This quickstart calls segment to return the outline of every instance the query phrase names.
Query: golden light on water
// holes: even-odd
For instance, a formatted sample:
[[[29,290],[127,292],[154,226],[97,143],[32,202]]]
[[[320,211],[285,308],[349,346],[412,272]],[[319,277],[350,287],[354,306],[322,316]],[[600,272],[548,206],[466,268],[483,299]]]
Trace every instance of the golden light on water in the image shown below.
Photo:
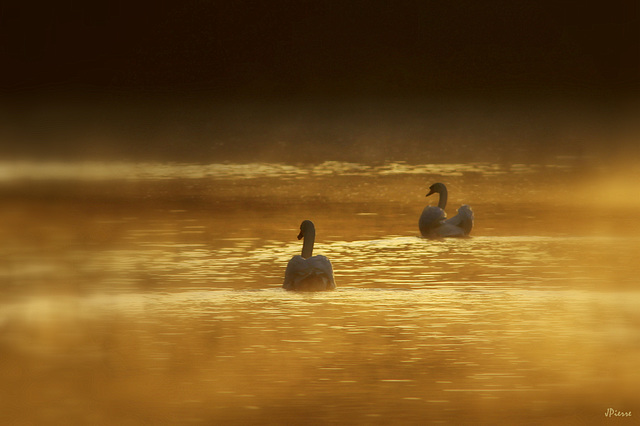
[[[74,2],[7,2],[2,7],[3,28],[0,118],[0,425],[324,425],[527,424],[537,425],[632,424],[640,414],[640,265],[640,135],[638,6],[627,0],[608,4],[557,2],[292,2],[198,1],[157,4]],[[303,248],[297,237],[301,220],[312,220],[317,231],[314,252],[332,260],[337,290],[303,295],[282,289],[286,263]],[[418,219],[425,206],[438,204],[437,196],[424,196],[436,181],[449,188],[448,216],[467,203],[476,215],[470,238],[430,240],[419,237]]]
[[[0,181],[8,182],[26,180],[87,180],[91,181],[110,180],[144,180],[199,179],[205,178],[216,179],[292,178],[296,179],[313,176],[317,177],[337,175],[361,176],[419,175],[462,176],[466,174],[475,174],[483,176],[495,176],[513,173],[534,173],[546,169],[567,169],[566,165],[553,164],[544,166],[537,165],[515,164],[504,165],[488,163],[410,164],[403,162],[385,162],[380,165],[368,165],[350,162],[336,161],[326,161],[319,164],[293,165],[281,163],[254,163],[236,164],[232,163],[198,164],[165,162],[149,163],[123,162],[99,162],[95,161],[79,162],[12,161],[0,163]]]
[[[111,424],[125,422],[163,424],[279,424],[298,421],[311,411],[322,423],[387,424],[389,419],[406,424],[475,422],[576,423],[585,418],[598,422],[608,408],[637,411],[637,364],[640,359],[637,264],[640,230],[630,219],[637,210],[633,181],[581,172],[563,163],[542,165],[365,163],[331,162],[291,165],[275,163],[190,165],[179,163],[31,163],[0,163],[0,178],[6,198],[1,217],[3,302],[0,308],[1,343],[4,353],[0,410],[6,417],[48,424]],[[297,295],[280,289],[287,260],[301,249],[296,229],[303,218],[313,219],[317,228],[316,252],[332,259],[338,290],[329,293]],[[417,219],[422,208],[432,200],[425,197],[427,185],[444,180],[450,187],[449,215],[463,202],[473,206],[477,219],[471,238],[435,241],[418,238]]]

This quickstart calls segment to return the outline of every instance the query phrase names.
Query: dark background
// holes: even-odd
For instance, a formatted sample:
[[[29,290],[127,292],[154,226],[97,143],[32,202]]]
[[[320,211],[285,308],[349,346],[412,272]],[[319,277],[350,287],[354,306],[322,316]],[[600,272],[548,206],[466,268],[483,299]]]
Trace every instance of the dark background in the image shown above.
[[[637,94],[640,68],[640,24],[637,1],[585,3],[554,1],[415,1],[239,1],[190,1],[159,4],[127,2],[17,2],[2,7],[4,37],[3,86],[13,91],[63,89],[67,90],[205,92],[207,96],[277,97],[306,95],[357,96],[361,95],[404,96],[444,94],[489,96],[493,90],[505,95],[562,95],[627,96],[631,90]]]
[[[422,117],[453,101],[456,119],[448,123],[443,115],[432,120],[457,127],[471,109],[483,111],[485,105],[501,105],[500,111],[512,111],[525,105],[553,116],[567,105],[582,105],[590,112],[582,117],[588,122],[602,110],[608,118],[637,101],[640,87],[640,14],[637,0],[592,3],[553,1],[239,1],[137,2],[13,2],[0,6],[2,39],[2,120],[5,138],[41,148],[55,144],[63,152],[78,152],[78,145],[67,141],[82,138],[71,132],[76,125],[83,136],[100,134],[111,142],[92,142],[94,153],[107,155],[107,145],[142,146],[141,153],[152,143],[171,153],[175,138],[199,147],[217,137],[219,147],[234,138],[243,143],[251,136],[233,129],[245,129],[253,116],[260,135],[274,131],[264,122],[278,122],[277,127],[331,128],[325,138],[356,138],[330,115],[343,117],[354,110],[343,105],[383,103],[387,109],[377,109],[356,126],[378,121],[387,114],[411,110],[416,103],[422,105]],[[273,139],[315,139],[316,135],[277,131]],[[284,102],[307,106],[302,118],[299,107],[277,108]],[[256,110],[236,109],[237,103],[263,105]],[[299,112],[293,123],[282,118],[293,111]],[[308,117],[328,117],[329,127]],[[214,105],[217,113],[203,112],[203,104]],[[212,152],[212,142],[204,158],[218,158]],[[324,105],[316,115],[308,105]],[[162,141],[158,134],[172,136],[173,142]],[[21,152],[4,146],[3,153]],[[386,126],[397,130],[405,122]],[[214,114],[219,123],[207,121]],[[327,102],[342,108],[326,108]],[[51,134],[64,134],[54,141]],[[162,127],[173,122],[172,130]]]

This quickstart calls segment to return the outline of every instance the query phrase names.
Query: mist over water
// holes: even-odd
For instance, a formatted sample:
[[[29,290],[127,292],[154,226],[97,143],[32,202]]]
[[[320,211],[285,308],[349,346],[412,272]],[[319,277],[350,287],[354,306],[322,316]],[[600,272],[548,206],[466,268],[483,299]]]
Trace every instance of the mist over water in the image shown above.
[[[0,330],[1,366],[0,412],[10,423],[83,424],[297,424],[308,419],[329,424],[533,423],[538,424],[601,423],[608,408],[640,415],[637,393],[640,355],[638,265],[640,195],[637,150],[638,130],[631,107],[602,110],[585,105],[464,103],[450,102],[325,103],[136,104],[53,107],[42,103],[12,114],[4,110],[0,167],[0,237]],[[287,261],[302,249],[296,233],[303,218],[313,220],[317,230],[315,251],[332,259],[338,290],[329,293],[297,295],[280,289]],[[424,206],[438,201],[424,196],[434,181],[448,184],[450,217],[462,203],[472,206],[477,220],[470,238],[435,241],[419,238],[417,220]]]
[[[637,155],[638,104],[630,101],[610,102],[587,100],[535,100],[500,98],[494,101],[458,98],[408,99],[281,100],[207,101],[200,99],[165,97],[135,99],[125,96],[41,98],[3,103],[0,130],[4,142],[0,151],[5,158],[33,158],[55,160],[117,160],[213,163],[227,161],[247,163],[254,162],[316,163],[326,161],[374,162],[401,161],[416,163],[502,162],[509,163],[555,163],[558,157],[569,157],[587,163],[597,157],[597,163]]]

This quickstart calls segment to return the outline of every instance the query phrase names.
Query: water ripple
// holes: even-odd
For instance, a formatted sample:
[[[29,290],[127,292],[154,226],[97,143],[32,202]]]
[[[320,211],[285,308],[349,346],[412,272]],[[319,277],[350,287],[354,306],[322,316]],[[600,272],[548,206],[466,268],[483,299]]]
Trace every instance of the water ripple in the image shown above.
[[[293,179],[304,177],[335,175],[357,176],[434,174],[444,176],[461,176],[467,174],[494,176],[510,174],[528,174],[551,169],[555,170],[565,168],[563,165],[529,165],[519,164],[507,166],[494,163],[465,163],[423,164],[415,165],[402,162],[389,162],[379,165],[369,165],[349,162],[327,161],[318,165],[293,165],[281,163],[222,163],[212,164],[133,162],[104,162],[88,161],[84,162],[22,161],[0,162],[0,181],[8,182],[26,180],[65,180],[88,181],[115,180],[157,180],[180,179],[245,179],[270,178]]]

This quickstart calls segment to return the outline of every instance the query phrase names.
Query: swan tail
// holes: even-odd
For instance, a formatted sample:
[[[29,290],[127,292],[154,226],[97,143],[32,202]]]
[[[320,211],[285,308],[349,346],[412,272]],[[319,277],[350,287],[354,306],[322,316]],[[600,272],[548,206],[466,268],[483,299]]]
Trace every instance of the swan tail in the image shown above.
[[[461,228],[465,236],[471,232],[474,222],[474,214],[471,208],[467,205],[463,205],[457,210],[458,214],[457,215],[447,220],[446,224],[455,226]]]

